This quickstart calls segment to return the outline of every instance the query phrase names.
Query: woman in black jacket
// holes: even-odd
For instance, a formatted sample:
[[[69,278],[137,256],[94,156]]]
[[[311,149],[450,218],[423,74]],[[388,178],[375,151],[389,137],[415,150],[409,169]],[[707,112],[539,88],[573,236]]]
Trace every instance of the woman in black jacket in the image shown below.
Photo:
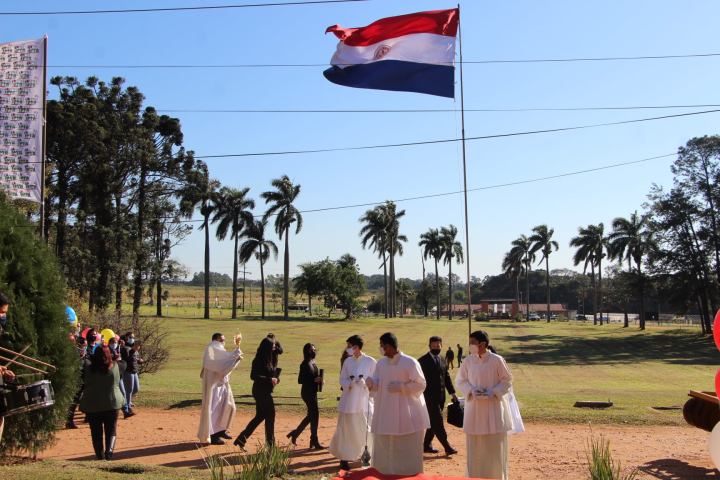
[[[295,446],[297,438],[310,423],[311,429],[310,448],[318,450],[326,448],[319,444],[318,434],[319,412],[317,394],[318,394],[319,386],[323,383],[323,379],[315,362],[316,352],[315,346],[309,342],[303,346],[303,354],[304,360],[300,365],[298,379],[298,383],[301,384],[301,396],[307,407],[307,415],[300,423],[296,429],[290,432],[287,436]]]
[[[274,431],[275,409],[272,393],[274,387],[279,381],[278,376],[279,370],[273,364],[273,351],[276,342],[268,338],[263,338],[257,350],[256,355],[252,362],[251,373],[250,377],[253,381],[252,394],[256,404],[256,415],[234,441],[234,445],[244,448],[248,438],[261,423],[265,421],[265,436],[267,445],[274,445]]]

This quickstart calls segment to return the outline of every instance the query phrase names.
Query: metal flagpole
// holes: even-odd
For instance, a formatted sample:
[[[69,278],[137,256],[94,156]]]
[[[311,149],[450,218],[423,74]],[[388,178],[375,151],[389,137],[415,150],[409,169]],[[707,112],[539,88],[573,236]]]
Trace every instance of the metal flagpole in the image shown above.
[[[466,266],[467,292],[468,336],[472,331],[472,314],[470,264],[469,229],[468,212],[467,185],[466,147],[465,138],[464,105],[463,72],[462,38],[461,37],[461,19],[459,19],[458,24],[459,55],[460,71],[461,116],[461,130],[462,146],[463,168],[463,183],[464,203],[465,225],[465,260]],[[458,3],[458,13],[460,13],[460,6]]]
[[[48,38],[46,34],[43,39],[43,108],[42,131],[42,142],[41,177],[40,213],[40,237],[45,239],[45,174],[46,152],[47,113],[47,56],[47,48]]]

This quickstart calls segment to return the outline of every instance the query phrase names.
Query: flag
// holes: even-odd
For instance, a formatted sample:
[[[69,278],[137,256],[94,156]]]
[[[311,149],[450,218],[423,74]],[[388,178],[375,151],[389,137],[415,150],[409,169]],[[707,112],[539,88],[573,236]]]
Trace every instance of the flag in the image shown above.
[[[44,98],[43,85],[45,60],[44,55],[44,39],[0,43],[0,187],[11,199],[20,199],[42,203],[41,178],[43,156],[43,126]]]
[[[365,27],[355,28],[343,28],[338,25],[329,27],[326,31],[335,34],[340,40],[331,61],[331,67],[323,72],[328,81],[341,85],[359,88],[414,92],[454,98],[454,67],[455,45],[459,21],[459,9],[420,12],[381,19]]]

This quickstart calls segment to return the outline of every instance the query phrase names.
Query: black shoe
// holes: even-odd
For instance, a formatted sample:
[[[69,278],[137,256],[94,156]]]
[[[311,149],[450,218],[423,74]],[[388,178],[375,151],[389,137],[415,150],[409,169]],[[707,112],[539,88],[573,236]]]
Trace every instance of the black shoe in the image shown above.
[[[458,451],[453,448],[454,447],[448,446],[446,447],[445,448],[445,454],[446,456],[450,456],[458,453]]]
[[[217,436],[221,438],[222,438],[230,440],[234,438],[225,430],[226,431],[218,432]]]
[[[350,471],[351,469],[348,461],[340,461],[340,468],[341,470]]]
[[[73,422],[67,422],[66,425],[66,429],[78,429],[79,427]]]
[[[438,450],[431,446],[425,446],[423,450],[425,454],[426,453],[431,453],[433,454],[438,453]]]
[[[124,419],[126,419],[136,415],[136,413],[131,410],[124,412]]]
[[[326,448],[325,446],[322,446],[317,438],[315,438],[310,440],[310,444],[309,448],[311,449],[318,450],[322,450]]]
[[[104,455],[105,455],[105,460],[110,461],[108,460],[112,460],[113,452],[111,451],[106,451]]]
[[[247,440],[243,435],[244,434],[240,434],[234,441],[233,444],[243,450],[244,450],[245,445]]]
[[[292,431],[286,435],[286,438],[289,438],[293,446],[296,446],[296,442],[298,434],[297,433],[294,429],[293,431]]]
[[[217,436],[211,436],[211,439],[210,444],[213,445],[225,445],[225,443],[222,439]]]

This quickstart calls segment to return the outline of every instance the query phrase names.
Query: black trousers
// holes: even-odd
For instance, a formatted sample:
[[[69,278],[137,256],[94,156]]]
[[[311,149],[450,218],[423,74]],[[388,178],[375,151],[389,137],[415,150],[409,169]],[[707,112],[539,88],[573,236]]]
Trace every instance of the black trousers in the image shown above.
[[[296,436],[299,436],[309,423],[311,430],[311,440],[318,440],[319,412],[317,393],[317,386],[315,389],[311,390],[301,389],[301,396],[307,407],[307,415],[302,420],[295,430]]]
[[[430,420],[430,429],[427,429],[424,440],[424,447],[430,447],[433,438],[437,437],[441,444],[445,447],[448,445],[447,436],[443,419],[443,413],[444,405],[438,403],[426,401],[427,408]]]
[[[275,406],[271,391],[266,389],[253,387],[252,394],[256,404],[256,413],[254,419],[253,417],[239,436],[245,440],[250,437],[257,427],[264,422],[266,442],[269,445],[274,445],[274,439]]]
[[[114,450],[114,438],[116,435],[116,431],[118,415],[118,410],[108,410],[110,411],[94,412],[87,413],[87,416],[90,428],[92,442],[95,453],[98,458],[102,458],[103,452]],[[103,434],[104,432],[105,445],[103,445]]]

